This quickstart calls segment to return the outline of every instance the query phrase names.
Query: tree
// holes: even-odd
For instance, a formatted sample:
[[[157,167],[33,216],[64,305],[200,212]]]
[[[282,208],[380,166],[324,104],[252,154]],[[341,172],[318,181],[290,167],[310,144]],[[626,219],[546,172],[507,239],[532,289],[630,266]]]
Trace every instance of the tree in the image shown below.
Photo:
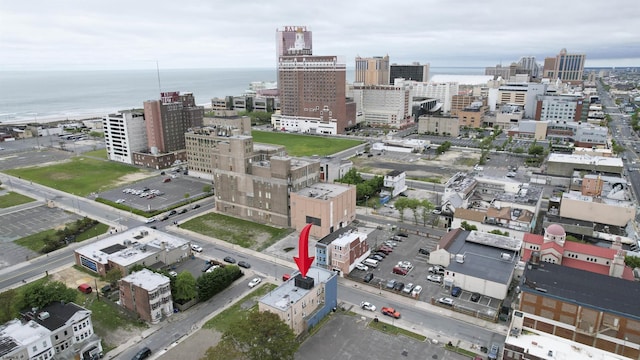
[[[466,231],[472,231],[477,230],[477,226],[476,225],[472,225],[466,222],[467,221],[462,221],[461,224],[461,228],[465,230]]]
[[[68,288],[64,283],[57,281],[52,282],[48,282],[44,284],[41,282],[35,282],[28,285],[24,288],[23,295],[23,306],[27,308],[41,308],[55,301],[63,301],[70,302],[75,301],[78,294],[76,290]]]
[[[422,211],[421,216],[423,220],[423,226],[426,226],[426,222],[428,218],[428,214],[435,208],[435,205],[428,200],[425,199],[420,202],[420,207]]]
[[[115,283],[122,278],[122,273],[121,269],[117,268],[113,268],[108,271],[107,271],[105,275],[105,279],[108,283],[113,284]]]
[[[337,181],[337,182],[349,184],[354,185],[360,184],[364,182],[364,180],[355,168],[351,168],[343,177],[338,180]]]
[[[212,190],[212,186],[210,185],[204,185],[203,188],[203,192],[206,193],[210,193]]]
[[[276,314],[269,312],[252,311],[245,317],[237,322],[226,331],[217,346],[208,350],[206,355],[208,360],[227,359],[272,360],[293,360],[299,346],[294,333]]]
[[[177,302],[182,303],[186,302],[193,299],[197,297],[197,292],[196,281],[192,274],[187,271],[183,271],[176,276],[175,287],[175,294],[174,298]]]

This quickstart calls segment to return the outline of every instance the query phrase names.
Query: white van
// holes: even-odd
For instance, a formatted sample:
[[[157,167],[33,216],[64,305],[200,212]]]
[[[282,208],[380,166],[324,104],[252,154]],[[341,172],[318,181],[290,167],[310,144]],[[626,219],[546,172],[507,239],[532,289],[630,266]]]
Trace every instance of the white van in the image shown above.
[[[378,261],[374,259],[366,259],[361,263],[370,267],[376,268],[378,265]]]

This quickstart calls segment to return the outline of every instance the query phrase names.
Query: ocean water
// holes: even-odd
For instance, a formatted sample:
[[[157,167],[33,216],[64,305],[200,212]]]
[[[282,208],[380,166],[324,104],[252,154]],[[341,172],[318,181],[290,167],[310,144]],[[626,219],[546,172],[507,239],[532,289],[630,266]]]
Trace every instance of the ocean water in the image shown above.
[[[159,99],[161,91],[193,92],[198,105],[209,105],[211,98],[242,94],[248,88],[250,83],[256,81],[275,82],[277,78],[276,68],[262,69],[253,69],[182,69],[160,70],[159,79],[157,69],[147,70],[78,71],[0,71],[0,123],[16,123],[28,121],[40,122],[69,119],[80,119],[101,116],[121,110],[135,108],[142,108],[144,101]],[[445,68],[431,67],[431,74],[474,75],[482,75],[485,68],[475,67]],[[353,82],[355,76],[353,69],[347,69],[347,82]]]

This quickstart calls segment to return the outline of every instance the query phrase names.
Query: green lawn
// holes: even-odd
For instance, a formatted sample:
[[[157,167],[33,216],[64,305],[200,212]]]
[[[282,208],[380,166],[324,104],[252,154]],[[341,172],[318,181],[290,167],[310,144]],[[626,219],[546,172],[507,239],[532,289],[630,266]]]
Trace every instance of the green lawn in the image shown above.
[[[274,284],[265,283],[248,295],[204,324],[203,327],[209,329],[214,329],[223,333],[229,328],[239,321],[240,318],[248,311],[253,311],[257,310],[257,301],[263,296],[276,287]]]
[[[7,208],[35,201],[35,199],[13,192],[8,192],[7,194],[0,196],[0,208]]]
[[[426,337],[422,335],[400,328],[396,327],[393,325],[381,321],[377,322],[373,321],[369,321],[369,327],[376,329],[383,332],[395,335],[404,335],[415,339],[421,341],[425,341]]]
[[[249,248],[259,251],[263,250],[293,231],[290,229],[281,229],[215,213],[208,213],[183,223],[179,226],[182,228],[219,239],[245,248]]]
[[[286,146],[288,154],[292,156],[309,156],[313,155],[326,156],[354,147],[363,143],[363,141],[334,138],[319,136],[302,135],[296,134],[276,132],[252,131],[253,141],[257,143],[266,143]]]
[[[72,158],[70,161],[49,166],[39,167],[33,167],[5,170],[7,174],[20,177],[50,187],[69,193],[82,196],[86,196],[94,192],[101,192],[117,186],[120,178],[126,175],[143,171],[135,167],[119,163],[100,160],[80,156]]]
[[[44,239],[50,236],[54,236],[57,230],[53,229],[50,229],[15,240],[14,243],[27,248],[33,251],[40,253],[45,245]],[[85,232],[77,235],[74,242],[80,242],[105,233],[109,230],[109,226],[101,223],[97,224]],[[66,226],[72,227],[75,223],[70,223]]]
[[[97,150],[90,151],[83,153],[83,155],[93,157],[104,159],[107,159],[107,150],[105,149],[101,149]]]

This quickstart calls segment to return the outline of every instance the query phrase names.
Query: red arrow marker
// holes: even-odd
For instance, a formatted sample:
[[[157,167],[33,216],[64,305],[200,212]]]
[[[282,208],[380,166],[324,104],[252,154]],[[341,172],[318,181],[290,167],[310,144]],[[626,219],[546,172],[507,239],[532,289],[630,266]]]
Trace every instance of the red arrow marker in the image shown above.
[[[294,257],[294,261],[296,262],[297,266],[303,277],[306,277],[306,274],[315,258],[316,257],[308,257],[308,238],[310,230],[312,224],[307,224],[303,229],[300,234],[299,239],[299,257]]]

